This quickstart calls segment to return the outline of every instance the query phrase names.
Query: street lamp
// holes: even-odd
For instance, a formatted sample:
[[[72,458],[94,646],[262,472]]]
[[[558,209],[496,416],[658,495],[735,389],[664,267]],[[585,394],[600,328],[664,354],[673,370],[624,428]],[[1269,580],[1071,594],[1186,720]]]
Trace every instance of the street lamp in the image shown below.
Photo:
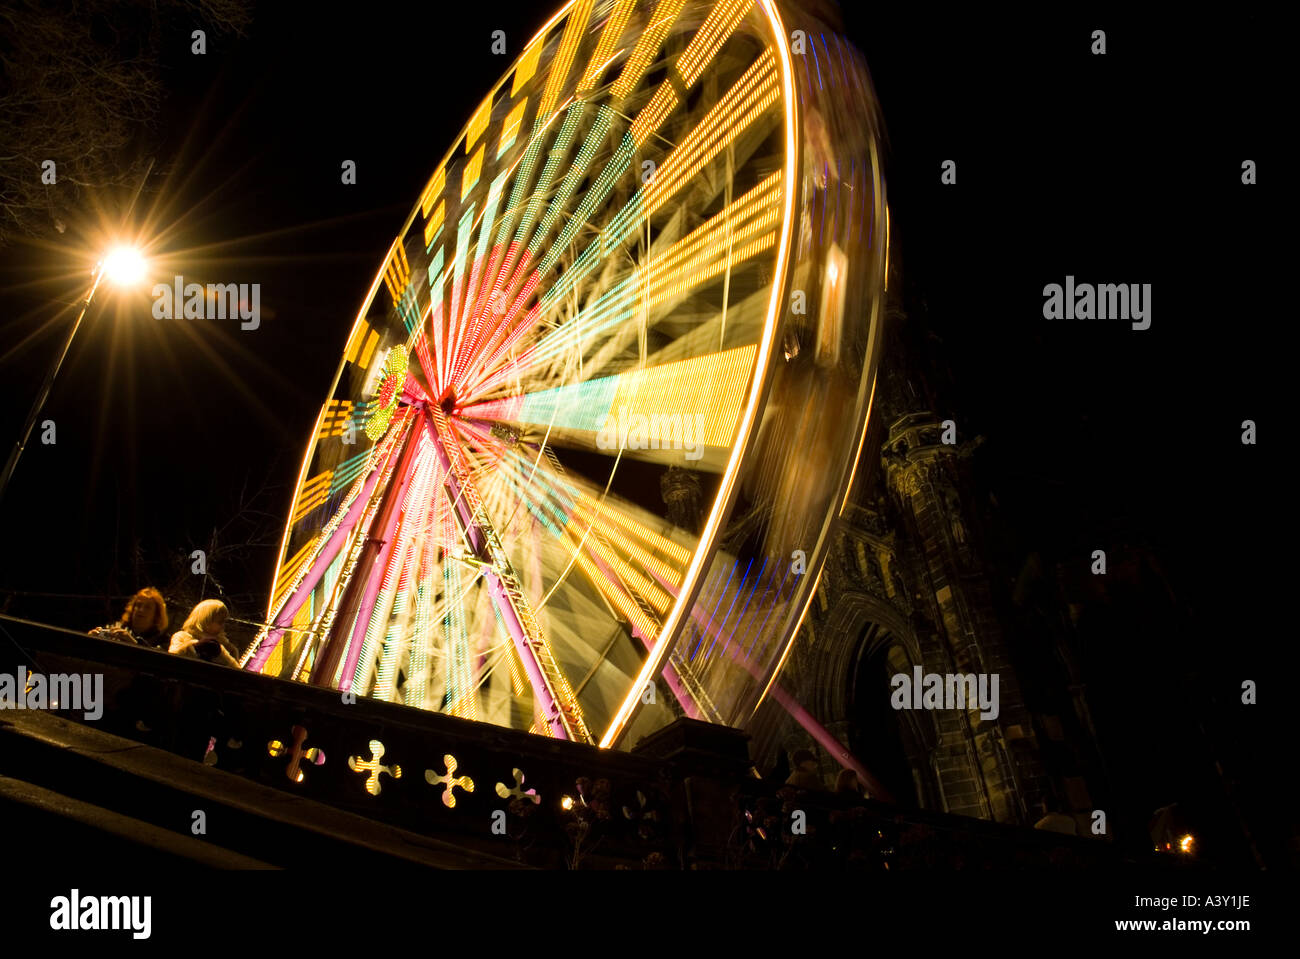
[[[106,278],[116,285],[126,287],[138,285],[144,278],[147,264],[144,255],[137,247],[119,245],[110,249],[103,259],[101,268]]]
[[[48,398],[51,388],[83,319],[101,282],[106,279],[113,285],[125,288],[137,285],[144,279],[147,271],[147,260],[138,248],[128,245],[118,245],[109,249],[96,265],[91,284],[77,316],[43,383],[29,414],[19,439],[13,448],[0,476],[0,498],[2,498],[22,453],[26,446],[40,412]]]

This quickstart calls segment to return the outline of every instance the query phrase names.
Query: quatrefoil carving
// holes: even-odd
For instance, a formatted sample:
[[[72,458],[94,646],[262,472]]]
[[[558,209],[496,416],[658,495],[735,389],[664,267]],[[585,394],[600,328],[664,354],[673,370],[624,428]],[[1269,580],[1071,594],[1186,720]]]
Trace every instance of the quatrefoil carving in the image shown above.
[[[268,754],[273,757],[289,756],[289,761],[286,768],[286,777],[296,783],[303,783],[305,776],[300,764],[304,759],[316,766],[324,764],[326,760],[325,752],[313,746],[304,750],[303,746],[309,734],[305,727],[295,725],[292,729],[293,739],[291,745],[275,739],[268,744]]]
[[[372,754],[370,759],[362,760],[360,756],[349,757],[348,764],[350,769],[355,772],[369,774],[364,787],[371,795],[378,796],[382,791],[382,785],[380,781],[380,773],[386,773],[393,779],[401,779],[401,769],[399,765],[383,765],[379,762],[385,754],[385,748],[383,742],[376,740],[369,740],[369,748]]]
[[[454,808],[456,804],[455,788],[459,787],[470,794],[474,791],[474,783],[471,777],[455,775],[459,763],[452,754],[445,754],[443,758],[447,770],[446,774],[438,774],[431,770],[426,770],[425,778],[428,783],[435,786],[441,784],[445,786],[442,796],[442,803],[449,808]]]
[[[516,798],[529,800],[534,804],[539,804],[541,799],[535,788],[530,788],[526,790],[522,789],[525,779],[525,775],[519,768],[513,768],[512,774],[515,781],[513,786],[508,788],[504,783],[498,782],[494,788],[499,798],[506,799]]]

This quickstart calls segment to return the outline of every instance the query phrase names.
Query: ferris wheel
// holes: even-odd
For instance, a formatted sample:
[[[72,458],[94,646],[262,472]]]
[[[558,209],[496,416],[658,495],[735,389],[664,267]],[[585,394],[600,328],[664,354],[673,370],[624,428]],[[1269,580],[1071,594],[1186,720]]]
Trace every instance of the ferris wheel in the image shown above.
[[[341,365],[308,444],[284,537],[265,628],[243,663],[248,669],[430,710],[605,746],[632,741],[681,715],[742,727],[768,695],[784,697],[777,678],[807,606],[858,465],[874,384],[888,243],[876,104],[860,53],[800,5],[750,0],[573,0],[540,31],[478,108],[432,175],[386,256],[347,340]]]

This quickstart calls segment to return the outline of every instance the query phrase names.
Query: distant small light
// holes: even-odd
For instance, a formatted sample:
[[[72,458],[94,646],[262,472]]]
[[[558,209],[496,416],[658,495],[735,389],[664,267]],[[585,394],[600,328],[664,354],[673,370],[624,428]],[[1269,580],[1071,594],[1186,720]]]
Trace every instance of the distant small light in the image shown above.
[[[1181,838],[1179,843],[1180,851],[1184,853],[1190,853],[1194,842],[1194,837],[1189,834]]]

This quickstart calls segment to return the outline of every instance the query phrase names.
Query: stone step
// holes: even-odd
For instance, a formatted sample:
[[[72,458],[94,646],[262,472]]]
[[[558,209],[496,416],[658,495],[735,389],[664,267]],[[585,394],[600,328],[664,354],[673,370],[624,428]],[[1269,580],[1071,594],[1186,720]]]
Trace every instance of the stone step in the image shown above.
[[[26,851],[34,863],[129,863],[138,868],[160,867],[172,869],[188,865],[216,869],[274,869],[270,864],[188,836],[7,776],[0,776],[0,819],[9,824],[20,824]]]

